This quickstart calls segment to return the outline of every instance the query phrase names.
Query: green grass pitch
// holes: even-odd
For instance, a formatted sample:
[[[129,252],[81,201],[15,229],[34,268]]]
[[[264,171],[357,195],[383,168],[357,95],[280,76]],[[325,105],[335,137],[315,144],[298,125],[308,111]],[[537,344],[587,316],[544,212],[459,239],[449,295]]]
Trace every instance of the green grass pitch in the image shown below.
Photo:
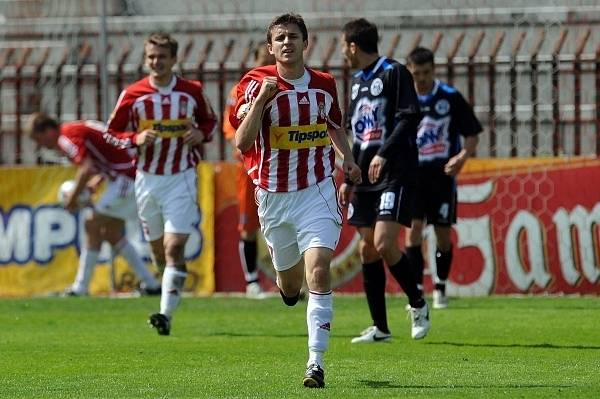
[[[573,398],[600,398],[600,298],[490,298],[453,300],[449,309],[431,312],[432,328],[428,337],[420,342],[409,338],[409,321],[403,308],[406,300],[399,297],[388,298],[388,312],[394,339],[392,343],[369,345],[350,345],[350,339],[368,325],[368,312],[364,298],[338,295],[335,299],[335,312],[330,349],[326,356],[326,389],[310,391],[301,384],[306,358],[305,302],[293,308],[286,308],[278,298],[256,301],[237,298],[185,298],[176,316],[171,337],[160,337],[146,325],[146,316],[157,308],[158,298],[113,299],[101,298],[55,298],[0,301],[0,398],[76,398],[96,397],[135,398],[414,398],[419,397],[468,398]]]

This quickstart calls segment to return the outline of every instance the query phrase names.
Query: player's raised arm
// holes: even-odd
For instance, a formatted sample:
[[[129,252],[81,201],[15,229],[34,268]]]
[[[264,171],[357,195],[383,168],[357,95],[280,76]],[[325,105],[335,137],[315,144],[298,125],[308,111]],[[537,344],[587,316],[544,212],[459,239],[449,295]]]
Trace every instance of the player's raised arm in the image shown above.
[[[249,97],[246,102],[237,107],[236,114],[236,118],[241,121],[235,135],[235,140],[236,148],[242,152],[246,152],[254,144],[259,132],[264,108],[267,102],[277,91],[277,77],[271,76],[266,76],[262,81],[260,85],[260,89],[256,98]],[[238,99],[241,86],[238,90]]]

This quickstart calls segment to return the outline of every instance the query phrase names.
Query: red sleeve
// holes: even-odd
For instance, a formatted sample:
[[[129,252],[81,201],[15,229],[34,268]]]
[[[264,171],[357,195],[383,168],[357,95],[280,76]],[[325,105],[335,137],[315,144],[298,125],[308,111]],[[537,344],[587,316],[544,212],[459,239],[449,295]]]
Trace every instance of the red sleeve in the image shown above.
[[[106,130],[103,135],[105,140],[110,144],[116,147],[125,148],[135,147],[135,137],[138,133],[134,131],[127,131],[127,127],[128,127],[132,118],[132,107],[134,100],[128,93],[126,89],[121,92],[114,110],[109,119]]]
[[[194,96],[198,104],[194,116],[195,121],[199,130],[201,130],[204,135],[204,142],[211,142],[213,134],[217,122],[217,118],[210,104],[207,100],[203,93],[201,84],[198,82],[197,91]]]
[[[336,83],[334,77],[328,74],[328,90],[332,97],[332,103],[329,112],[327,120],[327,124],[329,129],[337,130],[341,127],[342,121],[342,115],[338,100]]]
[[[81,129],[71,126],[62,126],[60,135],[58,139],[58,144],[61,149],[69,159],[72,162],[77,165],[80,165],[83,160],[87,157],[87,149],[85,145],[85,132]]]
[[[238,128],[242,120],[237,117],[239,111],[241,107],[248,107],[254,100],[258,94],[262,81],[262,77],[254,71],[250,71],[241,79],[237,86],[236,103],[233,111],[229,115],[229,120],[234,129]]]

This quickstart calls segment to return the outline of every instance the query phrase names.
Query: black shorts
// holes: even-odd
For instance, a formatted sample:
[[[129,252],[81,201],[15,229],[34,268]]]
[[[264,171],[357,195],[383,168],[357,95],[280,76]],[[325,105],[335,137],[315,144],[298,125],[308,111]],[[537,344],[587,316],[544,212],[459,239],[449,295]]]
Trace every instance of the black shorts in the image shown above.
[[[415,193],[415,188],[414,184],[393,184],[381,190],[364,192],[355,192],[348,210],[348,221],[350,225],[361,227],[371,227],[378,221],[393,221],[404,225],[410,228],[412,216],[411,211],[413,204]]]
[[[413,212],[414,219],[426,219],[428,224],[439,226],[449,226],[456,223],[457,194],[455,178],[449,176],[441,172],[434,172],[419,170],[418,180]]]

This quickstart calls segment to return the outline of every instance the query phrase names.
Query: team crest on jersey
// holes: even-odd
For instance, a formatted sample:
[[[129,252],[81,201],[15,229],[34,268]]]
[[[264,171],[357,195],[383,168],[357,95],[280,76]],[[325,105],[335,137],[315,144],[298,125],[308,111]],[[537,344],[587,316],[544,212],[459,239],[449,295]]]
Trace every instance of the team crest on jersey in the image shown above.
[[[187,97],[183,96],[181,96],[179,101],[180,113],[187,114],[188,101]]]
[[[441,99],[436,102],[436,103],[434,107],[436,112],[440,115],[442,116],[447,114],[450,110],[450,106],[449,102],[445,99]]]
[[[351,99],[353,100],[357,97],[359,92],[360,84],[355,84],[352,86],[351,93]]]
[[[370,88],[370,92],[372,96],[378,96],[383,90],[383,83],[381,79],[380,78],[375,78],[371,84]]]
[[[319,114],[320,117],[325,120],[328,119],[327,116],[327,114],[325,110],[325,105],[323,102],[319,102],[318,104]]]

